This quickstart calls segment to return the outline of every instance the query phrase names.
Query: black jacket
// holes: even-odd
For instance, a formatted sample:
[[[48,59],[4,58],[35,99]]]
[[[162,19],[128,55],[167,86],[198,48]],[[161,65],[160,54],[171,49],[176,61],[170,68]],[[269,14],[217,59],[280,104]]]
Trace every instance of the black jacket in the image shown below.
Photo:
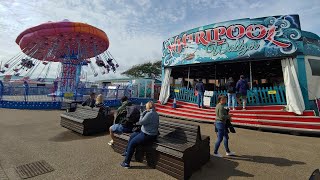
[[[92,108],[95,107],[95,99],[88,98],[88,99],[83,102],[82,105],[83,106],[88,106]]]

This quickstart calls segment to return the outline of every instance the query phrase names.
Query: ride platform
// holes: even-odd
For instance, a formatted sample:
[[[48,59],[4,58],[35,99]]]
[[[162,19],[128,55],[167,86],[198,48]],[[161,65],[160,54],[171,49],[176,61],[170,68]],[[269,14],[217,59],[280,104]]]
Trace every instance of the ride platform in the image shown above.
[[[236,126],[257,129],[262,130],[266,130],[287,132],[295,134],[315,134],[320,135],[320,117],[315,115],[315,112],[312,110],[308,110],[304,111],[303,115],[297,115],[292,112],[283,111],[284,107],[283,105],[269,105],[267,106],[248,106],[245,111],[237,107],[236,110],[231,110],[229,114],[232,114],[232,124]],[[208,108],[202,109],[198,108],[196,104],[181,101],[177,101],[177,109],[172,109],[173,101],[171,98],[166,105],[162,105],[158,102],[156,108],[158,113],[162,116],[186,120],[193,121],[211,123],[215,123],[215,108]]]

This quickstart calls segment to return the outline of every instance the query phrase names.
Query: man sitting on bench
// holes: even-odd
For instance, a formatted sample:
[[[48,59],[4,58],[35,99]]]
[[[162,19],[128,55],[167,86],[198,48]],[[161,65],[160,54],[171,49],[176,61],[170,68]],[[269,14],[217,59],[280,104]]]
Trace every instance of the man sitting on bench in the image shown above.
[[[90,95],[90,97],[83,102],[82,105],[83,106],[88,106],[92,108],[95,107],[95,102],[96,104],[95,98],[95,94],[93,91]]]
[[[107,144],[111,145],[113,144],[114,134],[114,133],[118,134],[127,133],[131,133],[132,131],[133,126],[125,126],[126,123],[124,122],[128,119],[126,118],[127,112],[127,106],[131,106],[132,104],[125,95],[121,99],[122,104],[117,110],[117,112],[115,118],[114,125],[112,125],[109,129],[110,135],[112,140]]]

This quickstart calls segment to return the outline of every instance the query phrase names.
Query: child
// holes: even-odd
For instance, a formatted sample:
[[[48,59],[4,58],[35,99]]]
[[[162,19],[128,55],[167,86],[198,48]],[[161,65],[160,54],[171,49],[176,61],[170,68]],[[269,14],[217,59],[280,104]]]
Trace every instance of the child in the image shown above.
[[[227,100],[226,96],[222,95],[221,94],[218,98],[218,103],[215,110],[216,115],[216,119],[215,126],[218,132],[217,133],[217,140],[215,144],[214,151],[214,156],[221,157],[223,156],[219,154],[218,151],[220,144],[224,138],[224,144],[227,156],[231,156],[235,154],[234,152],[231,152],[228,146],[228,138],[229,140],[228,132],[226,126],[227,120],[229,119],[230,121],[231,117],[223,106],[225,105]]]

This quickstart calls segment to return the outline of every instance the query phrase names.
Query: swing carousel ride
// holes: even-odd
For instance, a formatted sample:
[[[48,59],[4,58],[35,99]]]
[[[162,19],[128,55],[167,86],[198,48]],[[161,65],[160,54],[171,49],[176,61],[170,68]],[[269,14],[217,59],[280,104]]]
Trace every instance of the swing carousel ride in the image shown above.
[[[53,70],[57,72],[55,82],[58,86],[53,93],[56,96],[62,96],[66,93],[72,93],[76,96],[78,95],[76,91],[79,86],[81,73],[83,66],[88,66],[96,77],[99,73],[103,75],[107,74],[111,71],[115,72],[119,65],[108,50],[109,44],[109,39],[105,32],[95,27],[88,24],[77,22],[71,22],[68,20],[64,20],[59,22],[49,22],[38,25],[25,30],[16,39],[16,43],[20,46],[21,52],[10,59],[3,64],[0,64],[0,74],[8,75],[23,76],[23,80],[28,80],[32,76],[34,77],[35,70],[38,74],[36,80],[41,83],[47,78],[53,64],[54,63],[59,63],[58,69]],[[44,69],[37,69],[43,65]]]

